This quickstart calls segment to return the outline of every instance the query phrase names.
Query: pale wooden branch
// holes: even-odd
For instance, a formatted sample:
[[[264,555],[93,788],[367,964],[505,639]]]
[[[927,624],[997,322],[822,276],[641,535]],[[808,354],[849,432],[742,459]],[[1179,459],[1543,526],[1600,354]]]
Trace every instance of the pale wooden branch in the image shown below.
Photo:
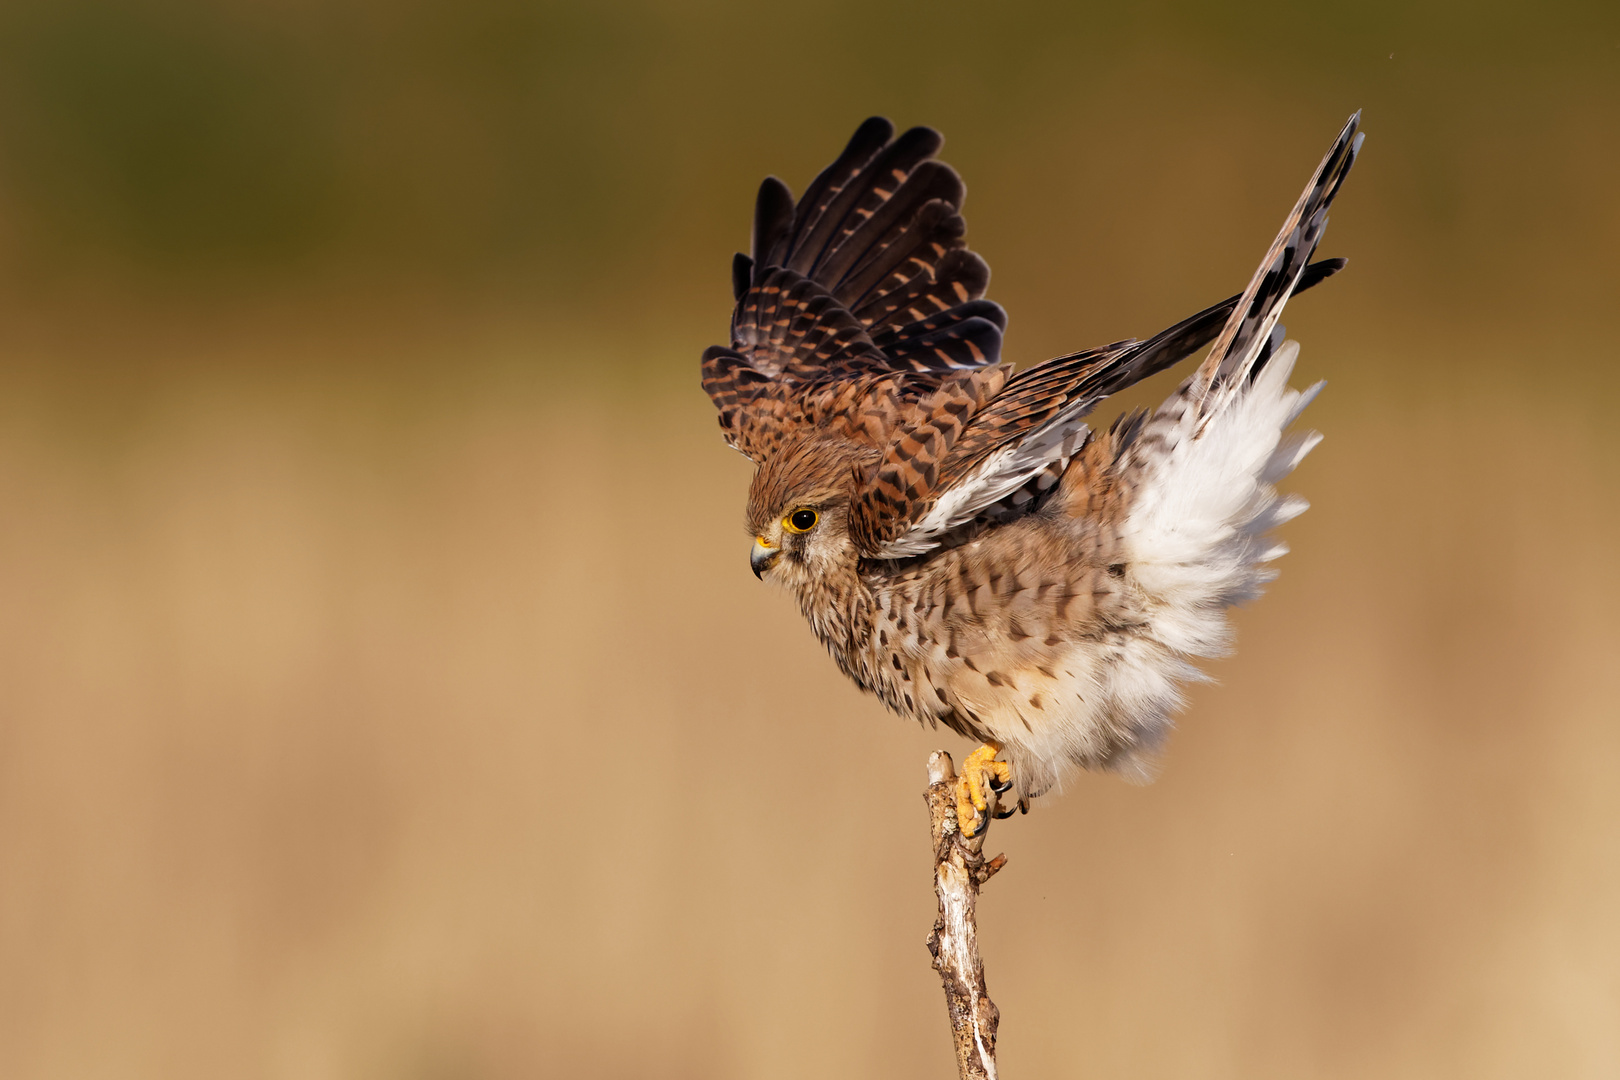
[[[995,1045],[1000,1012],[989,998],[977,941],[975,906],[980,887],[1006,863],[1004,854],[985,861],[981,849],[988,830],[988,818],[997,810],[993,801],[985,825],[971,840],[962,837],[956,817],[954,764],[949,754],[938,750],[929,758],[929,787],[926,794],[934,856],[934,879],[940,910],[927,943],[935,968],[942,978],[961,1080],[996,1080]]]

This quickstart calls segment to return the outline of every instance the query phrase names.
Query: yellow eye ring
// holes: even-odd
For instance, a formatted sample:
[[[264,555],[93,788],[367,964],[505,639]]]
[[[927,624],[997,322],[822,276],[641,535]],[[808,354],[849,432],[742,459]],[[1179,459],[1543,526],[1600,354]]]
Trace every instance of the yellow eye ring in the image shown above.
[[[782,523],[785,530],[794,533],[805,533],[814,528],[819,522],[819,515],[815,510],[807,508],[798,508],[785,516]]]

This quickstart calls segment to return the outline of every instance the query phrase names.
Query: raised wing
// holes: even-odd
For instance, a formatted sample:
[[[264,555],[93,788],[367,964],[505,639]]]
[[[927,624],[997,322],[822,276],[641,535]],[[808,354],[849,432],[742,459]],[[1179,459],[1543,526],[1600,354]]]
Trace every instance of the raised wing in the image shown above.
[[[728,443],[761,462],[798,429],[830,420],[823,412],[835,403],[876,414],[848,427],[880,447],[901,417],[884,414],[885,402],[898,402],[906,413],[961,372],[979,372],[998,364],[1005,313],[982,296],[990,274],[984,261],[965,247],[960,207],[965,189],[954,170],[933,158],[944,140],[929,128],[913,128],[896,138],[889,121],[876,117],[863,123],[838,159],[816,178],[796,205],[782,181],[767,178],[756,202],[752,253],[734,259],[733,284],[737,299],[729,347],[713,347],[704,353],[703,386],[717,406]]]
[[[1271,340],[1286,299],[1295,292],[1326,227],[1328,210],[1353,164],[1365,137],[1358,133],[1360,111],[1353,114],[1307,185],[1238,302],[1207,357],[1193,377],[1192,386],[1201,410],[1208,414],[1218,411],[1219,403],[1207,400],[1212,395],[1233,396],[1244,381],[1253,380],[1282,340]]]
[[[1149,338],[1060,357],[1012,376],[999,364],[1004,312],[982,297],[990,275],[985,261],[965,247],[960,209],[964,188],[953,170],[934,159],[943,139],[928,128],[913,128],[896,138],[889,122],[876,117],[863,123],[839,158],[815,179],[797,204],[781,181],[768,177],[757,199],[751,253],[734,258],[732,341],[703,353],[703,386],[715,403],[727,442],[762,464],[807,429],[850,440],[869,450],[873,464],[851,510],[851,536],[870,558],[900,558],[930,551],[964,528],[1024,512],[1054,483],[1087,437],[1085,418],[1103,398],[1175,364],[1220,336],[1195,378],[1207,393],[1221,393],[1238,367],[1248,377],[1265,364],[1279,300],[1310,287],[1343,267],[1343,259],[1309,264],[1331,203],[1359,145],[1352,120],[1302,196],[1247,290]]]
[[[1142,342],[1124,342],[1046,362],[1017,374],[962,427],[942,459],[925,452],[920,465],[910,460],[907,446],[891,443],[877,471],[878,481],[852,509],[852,530],[862,548],[876,558],[900,558],[928,552],[983,515],[993,516],[1010,502],[1025,507],[1054,482],[1087,435],[1084,419],[1103,398],[1170,366],[1215,339],[1211,354],[1191,379],[1195,397],[1228,394],[1262,369],[1277,343],[1272,334],[1285,299],[1342,269],[1343,259],[1309,264],[1325,227],[1327,211],[1359,149],[1358,114],[1350,120],[1312,178],[1245,291]]]

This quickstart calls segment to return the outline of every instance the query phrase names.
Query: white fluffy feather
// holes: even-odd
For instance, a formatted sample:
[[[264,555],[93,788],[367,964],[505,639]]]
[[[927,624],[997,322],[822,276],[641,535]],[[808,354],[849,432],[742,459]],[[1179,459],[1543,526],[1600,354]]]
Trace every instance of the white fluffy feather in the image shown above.
[[[1321,439],[1315,432],[1285,437],[1283,433],[1321,388],[1321,382],[1302,392],[1287,385],[1299,348],[1287,341],[1251,384],[1229,397],[1223,395],[1213,415],[1189,407],[1176,419],[1162,410],[1158,418],[1173,421],[1153,462],[1144,462],[1144,476],[1123,530],[1136,582],[1158,610],[1152,622],[1152,636],[1177,653],[1205,658],[1223,653],[1229,634],[1222,612],[1228,606],[1254,598],[1275,573],[1267,564],[1286,551],[1285,545],[1267,536],[1268,531],[1301,513],[1309,505],[1300,496],[1280,496],[1274,488]]]
[[[1304,498],[1279,494],[1274,488],[1321,439],[1316,433],[1284,434],[1323,384],[1301,392],[1288,386],[1298,346],[1290,341],[1278,350],[1256,380],[1212,399],[1218,408],[1206,412],[1184,392],[1169,400],[1149,421],[1141,443],[1129,453],[1142,472],[1121,535],[1134,583],[1147,618],[1135,633],[1067,648],[1060,656],[1063,681],[1052,697],[1075,702],[1065,724],[1006,726],[1002,736],[1023,761],[1025,789],[1039,791],[1059,786],[1072,763],[1105,760],[1110,769],[1138,782],[1152,779],[1155,754],[1171,727],[1171,717],[1182,704],[1181,685],[1205,678],[1191,661],[1223,654],[1230,637],[1224,609],[1254,597],[1275,574],[1268,564],[1287,549],[1268,532],[1306,509]]]

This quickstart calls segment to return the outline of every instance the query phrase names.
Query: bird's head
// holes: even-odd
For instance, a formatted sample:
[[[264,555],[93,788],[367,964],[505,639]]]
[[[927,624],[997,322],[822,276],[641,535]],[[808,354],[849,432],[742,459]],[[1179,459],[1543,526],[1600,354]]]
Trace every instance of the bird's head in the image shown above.
[[[854,565],[859,556],[849,532],[850,506],[865,455],[845,441],[816,440],[785,449],[762,465],[751,484],[746,524],[755,541],[750,556],[751,568],[757,577],[793,587],[805,586]]]

